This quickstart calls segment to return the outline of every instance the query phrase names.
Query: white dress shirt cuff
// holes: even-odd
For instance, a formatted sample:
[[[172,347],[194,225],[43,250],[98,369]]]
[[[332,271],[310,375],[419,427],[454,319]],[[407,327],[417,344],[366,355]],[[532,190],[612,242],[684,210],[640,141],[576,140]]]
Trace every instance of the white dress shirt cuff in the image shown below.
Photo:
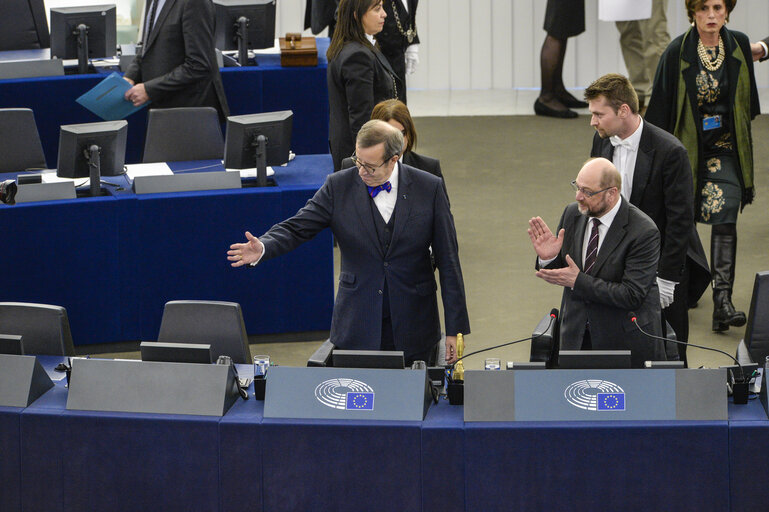
[[[249,264],[249,265],[253,267],[257,265],[261,260],[263,257],[265,253],[265,247],[262,241],[258,239],[258,243],[262,246],[262,251],[260,256],[258,260]]]
[[[544,268],[545,267],[555,260],[557,258],[555,258],[544,260],[542,258],[538,258],[538,261],[540,268]]]
[[[768,55],[769,57],[769,47],[767,47],[767,44],[762,41],[759,41],[758,44],[761,45],[764,51],[764,53],[762,57],[760,58],[766,58]]]

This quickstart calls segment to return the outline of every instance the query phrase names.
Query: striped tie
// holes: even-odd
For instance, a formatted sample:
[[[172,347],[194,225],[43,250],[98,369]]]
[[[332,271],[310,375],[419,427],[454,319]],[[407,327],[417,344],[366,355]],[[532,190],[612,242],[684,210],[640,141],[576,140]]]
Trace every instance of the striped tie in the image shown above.
[[[596,218],[593,219],[593,227],[591,231],[590,238],[588,243],[584,265],[584,273],[590,273],[596,261],[598,249],[599,233],[598,228],[600,224],[600,220]]]

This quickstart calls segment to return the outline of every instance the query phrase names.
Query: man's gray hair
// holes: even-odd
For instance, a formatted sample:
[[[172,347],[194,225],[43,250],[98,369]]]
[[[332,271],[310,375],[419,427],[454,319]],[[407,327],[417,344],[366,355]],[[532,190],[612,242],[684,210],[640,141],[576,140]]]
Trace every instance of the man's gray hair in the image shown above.
[[[402,152],[404,145],[404,139],[401,132],[386,122],[379,120],[370,120],[363,125],[357,134],[356,145],[361,148],[369,148],[384,143],[384,157],[387,161],[394,156],[398,155]]]

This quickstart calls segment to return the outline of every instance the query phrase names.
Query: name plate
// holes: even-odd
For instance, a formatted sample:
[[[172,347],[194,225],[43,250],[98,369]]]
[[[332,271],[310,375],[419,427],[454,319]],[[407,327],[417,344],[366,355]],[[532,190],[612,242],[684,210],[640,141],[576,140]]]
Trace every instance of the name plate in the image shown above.
[[[66,408],[70,410],[79,410],[223,416],[239,396],[234,373],[229,365],[152,362],[77,358],[72,360],[72,372]]]
[[[34,356],[0,354],[0,406],[21,407],[28,406],[54,385],[41,365]]]
[[[264,418],[344,419],[422,421],[432,400],[426,370],[386,369],[356,369],[312,367],[272,367],[267,374]]]
[[[235,189],[241,188],[240,174],[236,172],[217,171],[215,172],[192,172],[167,175],[137,176],[133,183],[133,189],[136,194],[161,193],[212,190]]]
[[[464,421],[606,421],[639,420],[727,420],[726,370],[722,369],[679,369],[675,370],[627,369],[623,370],[556,370],[534,371],[469,371],[465,372]]]
[[[39,183],[31,183],[18,186],[17,194],[15,199],[17,203],[71,199],[77,198],[75,187],[73,181],[65,181],[63,182]]]

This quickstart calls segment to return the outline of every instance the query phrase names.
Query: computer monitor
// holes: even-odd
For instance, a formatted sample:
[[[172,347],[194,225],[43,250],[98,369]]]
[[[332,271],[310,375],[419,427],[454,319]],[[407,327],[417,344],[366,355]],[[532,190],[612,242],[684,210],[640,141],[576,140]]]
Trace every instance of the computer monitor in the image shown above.
[[[747,321],[744,338],[744,343],[753,361],[763,365],[769,355],[769,270],[756,273],[753,290]]]
[[[127,122],[124,120],[112,121],[61,126],[58,152],[57,173],[58,177],[75,178],[90,177],[90,195],[100,195],[100,175],[113,176],[124,173],[127,131]]]
[[[0,16],[0,51],[41,49],[50,47],[50,39],[47,20],[46,21],[44,0],[2,0],[2,16]]]
[[[50,12],[51,34],[51,57],[62,59],[78,59],[78,73],[83,74],[88,72],[88,59],[115,56],[117,52],[116,35],[116,7],[113,3],[108,5],[51,8]]]
[[[248,64],[247,49],[257,49],[270,48],[274,46],[275,34],[276,0],[214,0],[216,22],[215,37],[215,46],[220,50],[238,50],[238,61],[242,67]]]
[[[583,350],[570,351],[560,350],[558,360],[560,369],[622,369],[631,368],[631,350]]]
[[[0,334],[0,354],[20,355],[24,355],[23,344],[23,337],[19,335],[10,335]]]
[[[293,112],[288,110],[267,113],[230,116],[227,119],[224,166],[229,169],[240,169],[256,167],[257,171],[257,186],[267,186],[266,171],[266,165],[281,165],[288,162],[292,131]]]
[[[156,342],[141,342],[140,347],[141,357],[142,361],[176,362],[189,363],[211,364],[212,360],[211,344],[205,344],[178,343]]]
[[[369,368],[392,369],[404,369],[404,353],[400,351],[351,350],[343,350],[337,349],[332,351],[332,363],[333,367],[342,368]]]

